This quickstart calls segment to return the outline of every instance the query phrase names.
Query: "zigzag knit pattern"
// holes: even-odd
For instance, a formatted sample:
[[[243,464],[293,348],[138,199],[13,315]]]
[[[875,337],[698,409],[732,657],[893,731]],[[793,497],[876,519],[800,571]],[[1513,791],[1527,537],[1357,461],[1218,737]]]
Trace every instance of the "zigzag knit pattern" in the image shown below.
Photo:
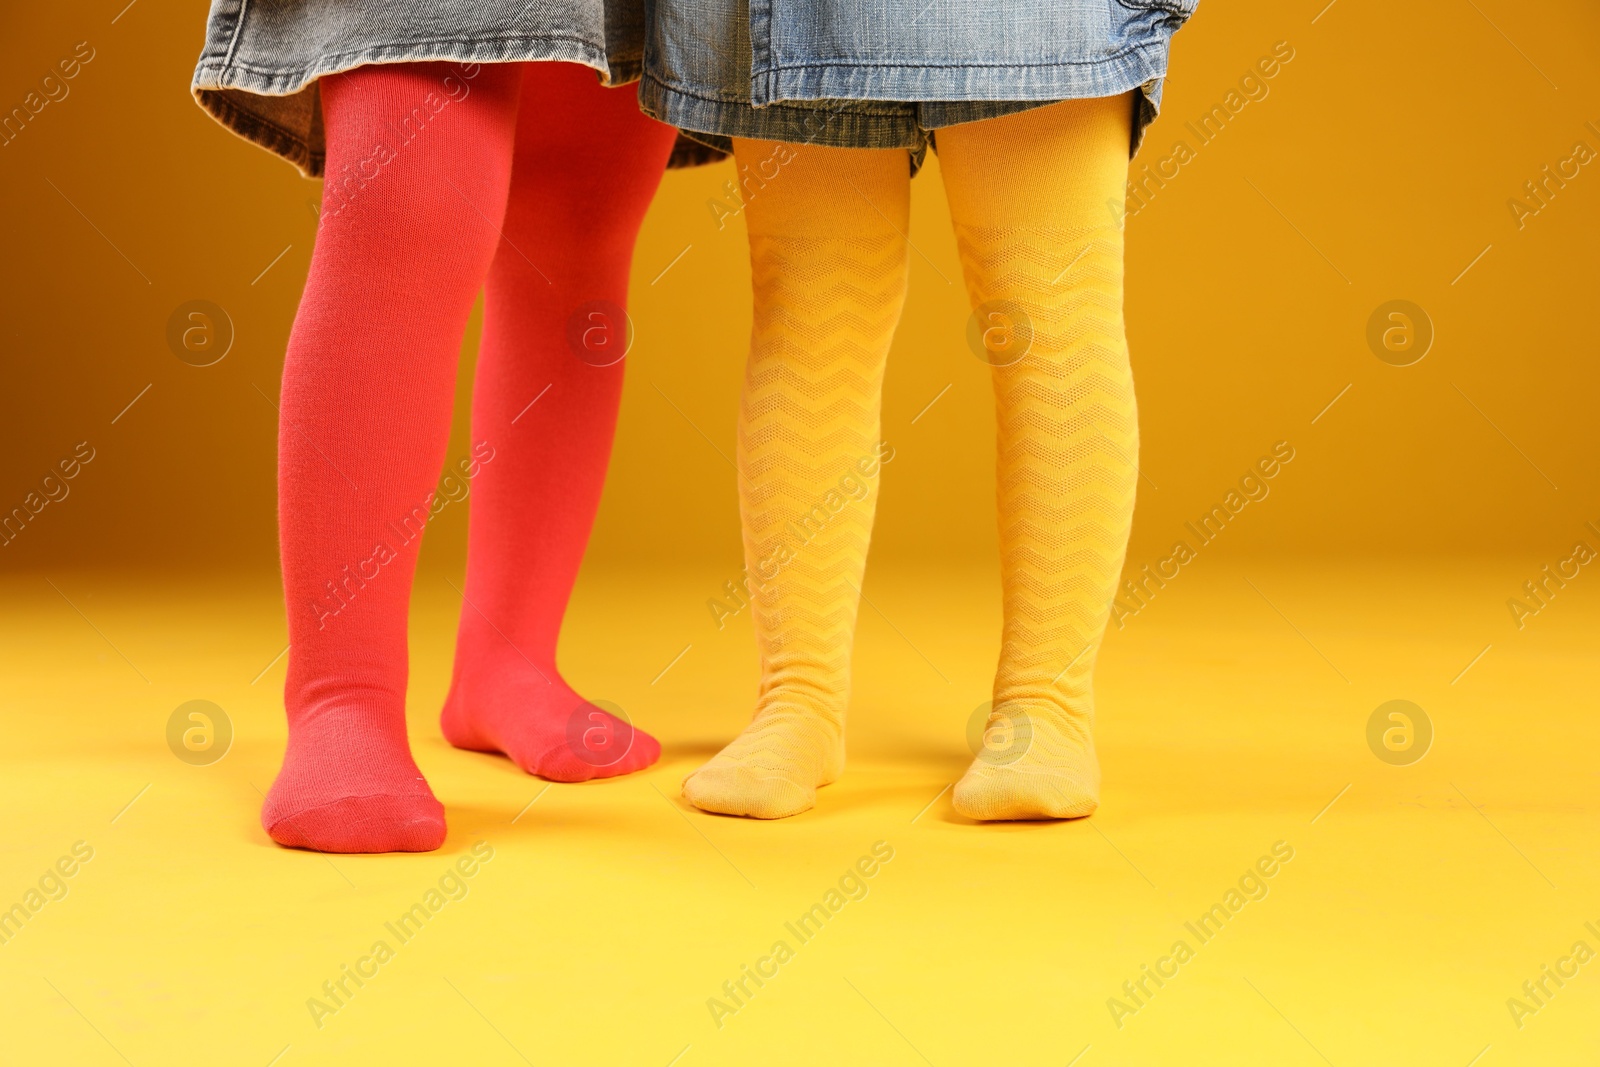
[[[1122,237],[1112,225],[1058,228],[957,226],[957,240],[971,298],[980,311],[998,308],[1012,333],[1011,342],[1028,344],[1022,359],[993,369],[998,423],[998,496],[1005,628],[988,735],[1003,739],[987,746],[954,790],[954,806],[965,815],[981,819],[1081,817],[1098,806],[1100,774],[1093,743],[1093,668],[1124,558],[1134,505],[1138,440],[1133,384],[1122,324]]]
[[[904,300],[907,275],[906,241],[893,231],[849,233],[840,237],[750,235],[755,298],[752,345],[741,406],[738,441],[739,484],[744,544],[761,666],[760,692],[753,720],[743,733],[684,782],[684,796],[701,809],[760,818],[781,818],[813,807],[817,787],[833,782],[842,771],[852,642],[878,487],[880,402],[885,360]]]

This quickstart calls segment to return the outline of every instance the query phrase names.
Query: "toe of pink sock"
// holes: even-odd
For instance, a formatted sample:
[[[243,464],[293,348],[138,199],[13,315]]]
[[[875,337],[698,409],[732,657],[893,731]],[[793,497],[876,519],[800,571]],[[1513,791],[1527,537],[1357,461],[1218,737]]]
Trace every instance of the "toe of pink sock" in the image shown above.
[[[270,837],[281,845],[334,853],[425,852],[441,847],[447,832],[443,806],[432,795],[371,795],[344,798],[297,812],[263,810],[262,822]]]
[[[566,743],[547,750],[528,762],[518,761],[528,772],[551,780],[563,782],[579,782],[592,779],[625,775],[652,765],[660,758],[660,744],[653,736],[622,723],[607,748],[591,750],[578,743]],[[607,751],[614,744],[619,751]]]

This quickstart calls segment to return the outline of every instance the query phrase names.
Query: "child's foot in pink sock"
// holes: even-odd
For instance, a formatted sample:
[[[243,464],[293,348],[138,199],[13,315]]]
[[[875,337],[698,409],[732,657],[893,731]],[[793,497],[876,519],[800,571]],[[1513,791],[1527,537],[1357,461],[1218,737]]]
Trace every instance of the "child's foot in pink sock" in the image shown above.
[[[438,849],[447,835],[444,813],[410,754],[403,715],[344,708],[306,716],[293,727],[283,766],[268,794],[262,812],[262,824],[272,838],[281,845],[335,853],[420,852]]]
[[[627,774],[658,760],[658,742],[574,693],[555,668],[556,647],[605,482],[623,383],[622,307],[628,300],[630,265],[638,232],[674,143],[675,131],[642,115],[633,97],[600,88],[591,71],[570,63],[529,63],[525,70],[507,207],[499,233],[503,241],[484,286],[483,330],[472,402],[473,463],[461,468],[471,484],[467,563],[452,689],[441,716],[445,737],[456,747],[504,753],[527,772],[564,783]]]
[[[492,669],[477,669],[469,675],[459,669],[440,719],[445,738],[457,748],[505,754],[527,773],[559,782],[577,782],[626,774],[652,765],[660,757],[660,743],[625,720],[577,695],[551,666],[538,669],[519,659]]]
[[[473,80],[471,94],[429,120],[427,131],[387,160],[379,180],[327,181],[306,288],[287,347],[279,406],[279,531],[290,646],[284,696],[290,736],[285,761],[263,807],[266,832],[282,844],[331,852],[425,851],[439,847],[446,834],[443,810],[424,782],[406,743],[407,619],[421,530],[433,510],[449,436],[459,352],[468,318],[498,245],[498,224],[508,193],[521,85],[521,64],[489,64]],[[367,65],[319,83],[328,166],[334,175],[350,175],[449,72],[443,63]]]

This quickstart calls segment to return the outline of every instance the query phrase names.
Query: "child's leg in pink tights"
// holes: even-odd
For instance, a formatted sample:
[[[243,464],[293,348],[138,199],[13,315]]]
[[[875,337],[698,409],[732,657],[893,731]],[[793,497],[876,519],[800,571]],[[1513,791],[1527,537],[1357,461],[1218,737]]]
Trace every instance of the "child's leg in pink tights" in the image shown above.
[[[641,115],[632,89],[603,89],[587,67],[552,63],[527,66],[504,233],[488,279],[484,336],[474,391],[472,441],[493,459],[481,464],[472,482],[469,560],[452,689],[441,719],[446,738],[461,748],[504,752],[526,771],[563,782],[621,774],[652,764],[660,754],[657,742],[587,704],[563,680],[556,667],[556,639],[594,519],[610,453],[622,381],[629,266],[639,225],[661,177],[676,131]]]
[[[322,82],[328,156],[324,207],[308,282],[288,346],[281,398],[279,480],[280,536],[291,645],[285,697],[289,723],[289,749],[263,810],[263,825],[279,843],[335,852],[423,851],[439,847],[445,836],[444,814],[411,757],[406,736],[407,610],[422,521],[441,471],[448,435],[458,354],[467,317],[496,250],[510,176],[522,67],[486,64],[469,83],[445,63],[368,66]]]

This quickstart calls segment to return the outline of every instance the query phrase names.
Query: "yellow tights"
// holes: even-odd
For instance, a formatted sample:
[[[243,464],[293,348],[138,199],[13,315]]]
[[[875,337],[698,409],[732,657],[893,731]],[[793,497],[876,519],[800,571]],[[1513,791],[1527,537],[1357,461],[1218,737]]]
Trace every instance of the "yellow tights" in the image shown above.
[[[939,155],[969,295],[990,346],[997,413],[998,502],[1005,628],[994,688],[988,745],[954,788],[954,807],[975,820],[1088,816],[1098,804],[1099,772],[1093,741],[1093,667],[1123,561],[1134,502],[1138,426],[1122,320],[1122,235],[1110,211],[1125,186],[1131,105],[1125,97],[1070,101],[939,131]],[[742,526],[762,670],[754,721],[683,785],[686,798],[705,810],[771,819],[803,812],[841,772],[851,648],[881,463],[892,455],[878,437],[883,366],[906,293],[909,178],[904,151],[835,149],[735,140],[736,160],[769,179],[747,203],[755,302],[752,343],[740,413],[738,455]]]

